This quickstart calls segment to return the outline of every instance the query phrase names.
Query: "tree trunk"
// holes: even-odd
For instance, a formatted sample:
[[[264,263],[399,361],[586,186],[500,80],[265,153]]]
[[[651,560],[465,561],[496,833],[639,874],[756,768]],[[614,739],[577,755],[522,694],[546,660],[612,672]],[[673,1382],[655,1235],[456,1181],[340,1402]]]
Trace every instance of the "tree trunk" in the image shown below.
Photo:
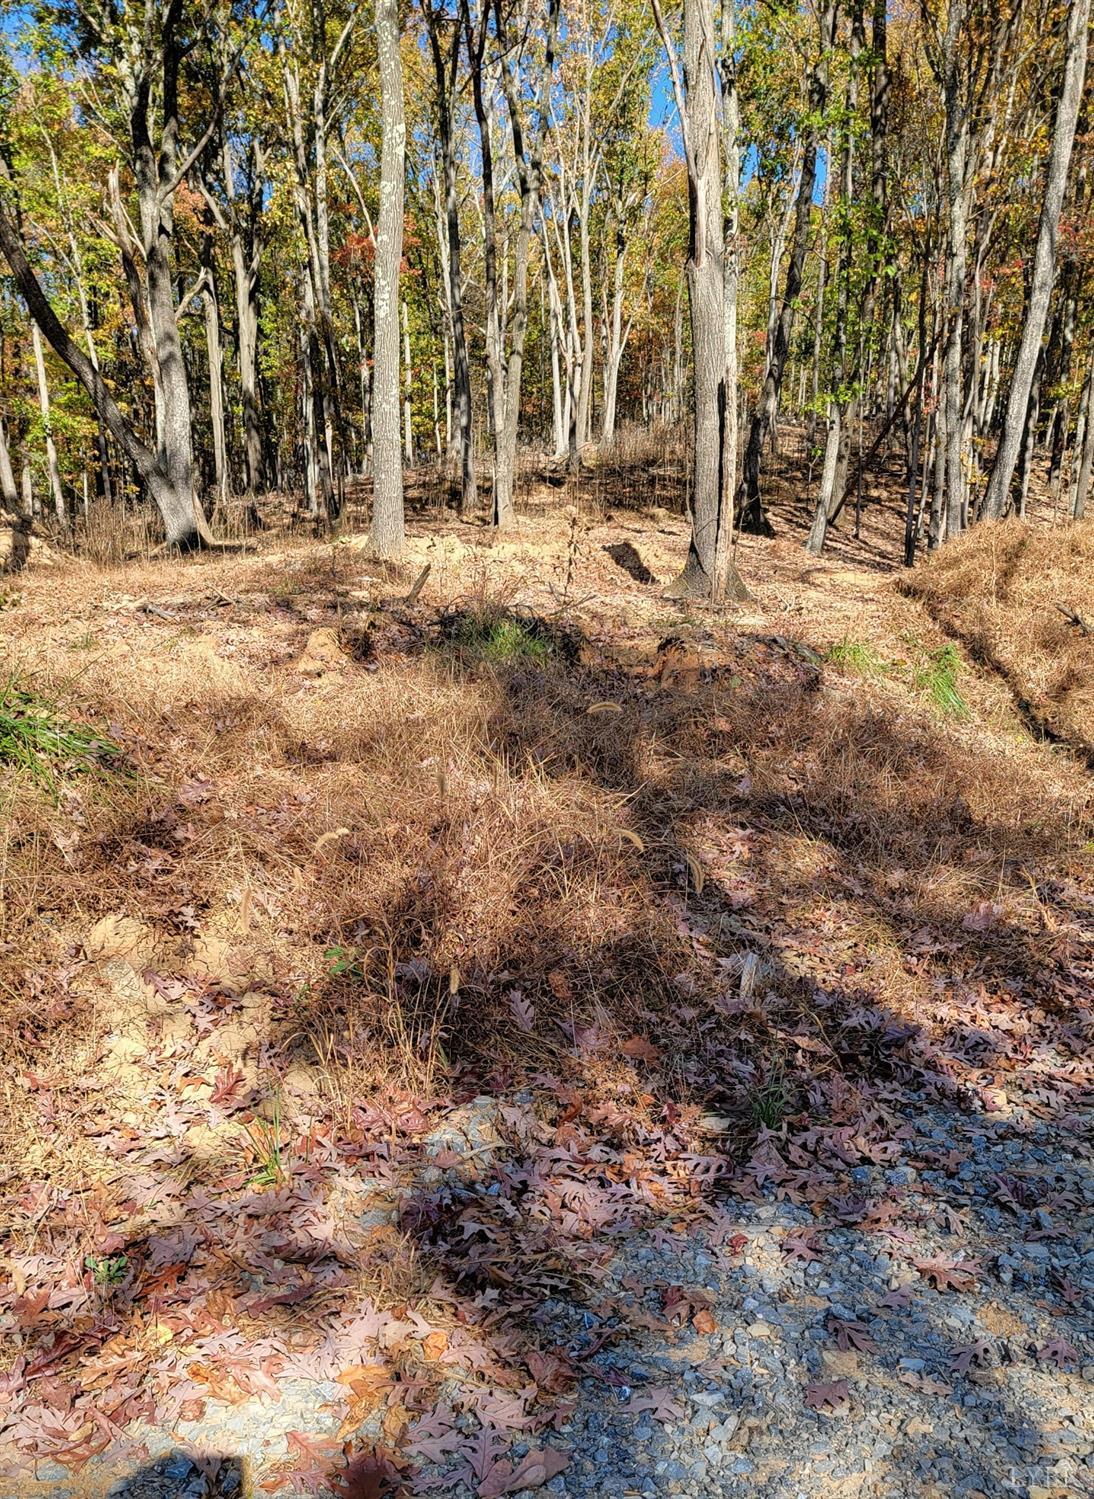
[[[460,46],[460,26],[452,25],[447,58],[442,54],[437,15],[430,0],[425,0],[424,7],[429,33],[437,93],[438,131],[444,180],[444,225],[446,245],[447,298],[452,337],[456,412],[459,437],[461,510],[466,515],[477,509],[478,497],[474,458],[472,397],[469,360],[463,304],[462,262],[462,239],[459,215],[456,145],[451,116],[452,101],[456,91]]]
[[[0,195],[0,249],[7,260],[29,312],[57,354],[84,386],[105,426],[133,464],[160,511],[169,545],[188,546],[211,538],[195,506],[191,483],[181,487],[166,469],[161,455],[154,455],[139,438],[118,409],[98,370],[73,342],[57,318],[27,260],[19,233],[6,211],[3,199]]]
[[[1094,354],[1092,354],[1083,393],[1083,436],[1072,500],[1072,517],[1077,520],[1084,518],[1094,464]]]
[[[1073,0],[1069,10],[1063,87],[1059,102],[1050,152],[1029,299],[1021,341],[1015,364],[1000,441],[982,510],[986,518],[1000,518],[1006,509],[1018,456],[1022,425],[1027,412],[1054,278],[1059,220],[1063,202],[1085,75],[1091,0]]]
[[[682,573],[666,592],[671,597],[703,597],[720,604],[729,592],[734,597],[747,596],[731,561],[732,493],[727,487],[730,433],[727,428],[736,415],[736,390],[727,388],[727,374],[735,374],[736,277],[725,275],[725,243],[728,231],[736,244],[733,208],[727,225],[723,220],[722,192],[728,188],[731,205],[736,197],[738,182],[723,179],[716,80],[720,61],[731,81],[734,76],[732,0],[725,7],[727,40],[721,60],[713,54],[715,32],[712,0],[686,0],[684,11],[683,84],[679,81],[674,52],[657,5],[654,10],[670,59],[685,141],[689,206],[689,238],[687,277],[694,366],[692,529],[688,555]],[[731,160],[735,154],[737,121],[728,110],[725,125]],[[732,356],[727,345],[731,335],[734,346]]]
[[[229,493],[229,479],[223,373],[223,353],[220,328],[220,317],[212,259],[211,245],[206,250],[206,283],[203,296],[205,332],[209,379],[210,421],[212,430],[215,482],[217,502],[222,504]]]
[[[3,417],[0,414],[0,508],[12,515],[19,514],[19,496],[12,467]]]
[[[37,380],[40,413],[42,421],[50,490],[56,519],[63,525],[66,518],[63,489],[52,428],[48,382],[41,336],[37,323],[32,323],[32,341]]]
[[[604,402],[601,439],[606,446],[613,440],[615,429],[619,373],[625,341],[622,326],[622,312],[624,287],[626,239],[622,224],[617,220],[615,238],[615,253],[610,318],[608,322],[608,344],[604,368]]]
[[[195,530],[198,508],[193,486],[192,419],[188,379],[178,325],[170,259],[174,237],[174,201],[178,127],[178,75],[184,50],[178,36],[180,6],[168,6],[162,39],[163,98],[160,105],[159,148],[154,147],[150,132],[152,114],[150,78],[138,77],[130,127],[149,323],[155,350],[162,407],[159,465],[172,491],[195,517],[189,530]]]
[[[547,102],[554,69],[554,52],[559,16],[559,0],[548,0],[545,53],[536,99],[537,124],[530,143],[526,148],[520,100],[507,60],[506,26],[501,0],[494,0],[495,29],[501,54],[501,82],[506,96],[521,203],[515,250],[509,353],[504,365],[504,394],[501,425],[496,435],[494,503],[494,526],[504,528],[515,520],[513,491],[520,408],[524,348],[527,325],[529,258],[540,194],[543,140],[548,118]]]
[[[374,465],[372,540],[380,556],[397,557],[403,550],[405,530],[400,419],[399,281],[402,252],[406,134],[400,42],[398,0],[376,0],[375,11],[382,105],[382,140],[379,214],[375,263],[375,312],[373,405]]]
[[[850,405],[846,392],[850,374],[848,352],[848,325],[853,249],[853,227],[848,218],[854,190],[854,150],[851,123],[856,117],[859,58],[865,45],[862,29],[862,0],[855,0],[852,28],[853,51],[848,72],[846,95],[846,122],[843,128],[839,164],[839,221],[843,238],[838,268],[834,363],[833,368],[838,388],[829,399],[829,415],[825,457],[812,526],[806,542],[806,550],[817,556],[823,551],[829,517],[842,490],[850,439]]]
[[[413,467],[414,461],[412,406],[412,369],[408,306],[404,297],[401,302],[401,318],[403,342],[403,369],[404,391],[403,409],[404,431],[404,452],[407,465]]]
[[[259,278],[262,250],[256,227],[258,208],[255,198],[261,176],[261,158],[256,152],[251,164],[252,178],[249,204],[249,231],[245,238],[244,227],[239,221],[240,209],[236,196],[230,147],[224,143],[224,168],[225,188],[231,211],[229,236],[235,300],[237,353],[241,395],[246,491],[251,499],[266,488],[264,446],[258,386]]]
[[[756,534],[772,535],[772,528],[763,511],[760,482],[763,446],[775,420],[793,328],[796,305],[803,281],[817,171],[817,130],[827,104],[829,56],[834,42],[837,17],[837,0],[826,0],[820,18],[819,54],[811,75],[809,91],[811,124],[804,148],[796,206],[791,254],[767,372],[757,409],[752,418],[744,459],[744,469],[739,499],[741,529]]]

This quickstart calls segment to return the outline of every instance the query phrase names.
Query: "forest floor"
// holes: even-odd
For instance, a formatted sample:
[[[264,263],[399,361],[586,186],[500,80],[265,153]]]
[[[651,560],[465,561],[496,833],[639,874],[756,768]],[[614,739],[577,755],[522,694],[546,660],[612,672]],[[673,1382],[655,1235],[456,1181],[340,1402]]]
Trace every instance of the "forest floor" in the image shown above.
[[[9,679],[0,715],[0,1496],[64,1499],[338,1495],[793,1496],[1068,1496],[1094,1493],[1094,1179],[1090,1138],[1094,909],[1090,775],[1094,527],[1002,526],[965,539],[909,580],[886,565],[898,550],[899,508],[867,507],[859,541],[840,531],[823,561],[800,551],[801,516],[776,508],[777,541],[744,541],[739,560],[754,600],[721,614],[661,598],[687,546],[684,522],[664,510],[605,510],[533,506],[504,539],[434,511],[413,516],[405,564],[376,564],[354,511],[334,542],[269,531],[251,553],[113,566],[35,567],[4,584],[0,645]]]

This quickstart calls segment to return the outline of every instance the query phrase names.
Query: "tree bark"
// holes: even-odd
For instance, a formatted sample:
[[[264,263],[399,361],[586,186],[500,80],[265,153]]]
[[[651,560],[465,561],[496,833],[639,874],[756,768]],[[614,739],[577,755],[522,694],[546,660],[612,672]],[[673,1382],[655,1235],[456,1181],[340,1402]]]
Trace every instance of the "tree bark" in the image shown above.
[[[515,518],[513,493],[525,340],[527,326],[529,258],[541,187],[543,138],[547,127],[547,100],[554,68],[554,52],[559,16],[559,0],[548,0],[544,59],[536,93],[537,126],[527,146],[520,102],[507,59],[507,30],[502,0],[494,0],[495,29],[501,54],[501,81],[507,104],[521,203],[514,258],[514,276],[508,357],[504,361],[501,425],[495,436],[494,525],[500,529],[512,524]]]
[[[461,511],[468,516],[478,507],[477,480],[474,461],[473,416],[470,368],[463,303],[462,248],[457,175],[456,146],[451,114],[452,102],[456,92],[460,49],[460,27],[458,19],[452,25],[446,56],[441,49],[440,17],[429,0],[423,0],[433,62],[437,97],[438,132],[444,180],[444,229],[446,245],[447,300],[452,337],[456,410],[459,440]]]
[[[162,460],[142,442],[116,406],[98,370],[71,339],[54,312],[26,258],[21,238],[0,197],[0,247],[31,315],[59,357],[84,386],[105,426],[131,461],[159,509],[164,522],[167,544],[183,547],[211,539],[195,506],[191,482],[180,488]]]
[[[42,421],[49,482],[55,517],[62,525],[66,519],[63,489],[52,427],[48,382],[40,330],[37,323],[32,323],[32,341],[37,381],[40,413]]]
[[[4,421],[0,414],[0,509],[13,515],[19,513],[19,495],[11,463]]]
[[[683,572],[667,591],[668,597],[703,597],[720,604],[727,595],[747,596],[729,556],[732,527],[732,491],[727,488],[728,430],[736,415],[736,389],[729,390],[726,375],[735,373],[735,276],[727,283],[725,272],[726,224],[723,219],[722,190],[731,188],[730,201],[736,198],[737,184],[723,179],[717,89],[719,59],[715,54],[715,30],[712,0],[686,0],[684,11],[683,82],[679,77],[675,53],[656,0],[653,8],[668,56],[684,135],[689,201],[689,237],[687,277],[694,366],[692,533]],[[731,0],[726,6],[728,39],[721,62],[734,77]],[[727,131],[736,147],[735,121],[729,119]],[[728,339],[733,333],[733,357],[729,358]],[[731,209],[730,224],[734,246],[736,238]],[[735,459],[735,432],[731,440]]]
[[[205,285],[203,295],[203,305],[209,384],[210,420],[213,440],[214,478],[217,503],[222,504],[229,493],[229,477],[223,371],[223,350],[220,328],[220,317],[211,244],[206,243],[204,250]]]
[[[1090,0],[1072,0],[1069,10],[1063,84],[1052,139],[1027,312],[1012,379],[1000,441],[982,510],[984,518],[1000,518],[1006,509],[1019,452],[1023,422],[1027,414],[1054,278],[1059,222],[1083,89],[1088,43]]]
[[[838,9],[837,0],[826,0],[820,16],[819,53],[810,78],[809,95],[811,123],[804,147],[796,206],[791,254],[767,372],[757,409],[751,421],[745,455],[739,500],[741,529],[755,534],[772,535],[772,528],[763,510],[760,482],[763,445],[775,419],[793,328],[796,306],[803,282],[817,172],[817,131],[827,103],[829,56],[834,42]]]
[[[380,556],[397,557],[403,550],[405,530],[400,419],[400,368],[399,287],[402,252],[406,137],[398,0],[376,0],[375,13],[382,104],[382,139],[379,212],[375,264],[375,308],[373,406],[374,464],[372,540]]]
[[[1094,464],[1094,354],[1092,354],[1083,393],[1083,434],[1077,472],[1072,500],[1072,515],[1075,520],[1084,518]]]

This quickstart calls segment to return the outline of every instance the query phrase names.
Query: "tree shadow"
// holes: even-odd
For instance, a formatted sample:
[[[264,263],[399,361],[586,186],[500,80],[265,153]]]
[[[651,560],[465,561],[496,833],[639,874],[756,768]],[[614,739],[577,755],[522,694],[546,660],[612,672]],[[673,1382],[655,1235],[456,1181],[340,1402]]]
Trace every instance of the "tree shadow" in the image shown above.
[[[154,1460],[112,1485],[106,1499],[248,1499],[243,1463],[235,1458],[214,1456],[204,1453],[195,1455],[176,1449]]]
[[[934,724],[830,694],[810,663],[761,639],[730,642],[688,691],[576,661],[496,667],[489,747],[518,783],[592,786],[615,828],[559,818],[488,931],[469,928],[463,908],[465,851],[497,780],[464,806],[439,802],[420,867],[382,893],[377,914],[354,913],[316,937],[351,956],[308,999],[340,1048],[398,1034],[418,1060],[442,1048],[435,1089],[358,1093],[338,1118],[287,1099],[286,1148],[266,1181],[249,1159],[212,1193],[191,1183],[190,1147],[176,1134],[148,1170],[155,1225],[99,1249],[127,1259],[126,1280],[96,1298],[58,1267],[72,1300],[42,1303],[69,1320],[29,1334],[28,1359],[3,1391],[30,1401],[51,1386],[78,1441],[88,1416],[75,1377],[112,1390],[103,1443],[146,1413],[144,1378],[112,1363],[111,1340],[134,1322],[171,1335],[152,1368],[173,1420],[201,1429],[197,1406],[251,1410],[251,1431],[272,1430],[298,1379],[320,1427],[276,1478],[332,1493],[349,1462],[372,1462],[377,1494],[423,1483],[457,1494],[482,1465],[553,1445],[573,1455],[554,1492],[580,1494],[605,1478],[657,1494],[685,1482],[795,1493],[830,1462],[828,1417],[806,1405],[807,1388],[848,1383],[835,1402],[897,1423],[880,1479],[892,1493],[945,1456],[1002,1493],[1017,1461],[1040,1483],[1055,1420],[1027,1346],[1052,1323],[1086,1349],[1077,1314],[1043,1258],[1010,1250],[1058,1243],[1091,1180],[1068,1120],[1082,1109],[1083,1004],[1068,934],[1039,924],[1046,879],[1063,879],[1051,808],[1035,825],[987,759]],[[1020,1370],[1023,1383],[975,1384],[947,1367],[948,1354],[976,1338],[965,1276],[1021,1309],[973,1371]],[[611,836],[628,864],[629,905],[601,886],[593,852]],[[302,1015],[286,1006],[267,1042],[283,1058],[301,1046]],[[967,1189],[976,1157],[999,1165],[996,1197]],[[370,974],[356,952],[384,951],[386,980],[369,998]],[[952,1250],[1007,1244],[973,1271]],[[841,1375],[825,1354],[859,1352],[861,1373]],[[579,888],[598,896],[582,925],[572,903]],[[884,1304],[894,1276],[910,1286],[907,1303]],[[849,1263],[856,1266],[855,1304],[841,1306]],[[1028,1116],[1010,1129],[1005,1110],[1029,1102]],[[483,671],[454,657],[458,679]],[[223,1103],[244,1118],[245,1094]]]

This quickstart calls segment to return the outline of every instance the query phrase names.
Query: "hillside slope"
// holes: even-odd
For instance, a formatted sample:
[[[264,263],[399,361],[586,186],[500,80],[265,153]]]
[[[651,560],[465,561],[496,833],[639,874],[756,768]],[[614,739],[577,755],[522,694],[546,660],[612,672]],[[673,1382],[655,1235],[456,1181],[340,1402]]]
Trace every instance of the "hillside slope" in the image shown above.
[[[1080,1312],[1094,1290],[1089,1134],[1092,949],[1090,785],[1075,754],[1032,733],[1010,683],[956,632],[966,606],[1002,646],[1021,633],[1022,696],[1060,705],[1059,736],[1084,728],[1088,687],[1040,657],[1021,557],[990,605],[961,591],[983,559],[934,563],[909,597],[888,576],[757,541],[741,556],[755,602],[721,618],[660,598],[686,540],[680,521],[659,513],[608,524],[543,514],[503,541],[446,520],[422,527],[401,570],[382,569],[353,534],[331,545],[272,535],[255,555],[23,576],[0,616],[0,641],[11,676],[0,733],[3,1276],[0,1303],[0,1492],[24,1495],[385,1494],[855,1494],[1080,1493],[1093,1442],[1094,1342]],[[1093,560],[1090,528],[1072,533],[1074,577]]]

